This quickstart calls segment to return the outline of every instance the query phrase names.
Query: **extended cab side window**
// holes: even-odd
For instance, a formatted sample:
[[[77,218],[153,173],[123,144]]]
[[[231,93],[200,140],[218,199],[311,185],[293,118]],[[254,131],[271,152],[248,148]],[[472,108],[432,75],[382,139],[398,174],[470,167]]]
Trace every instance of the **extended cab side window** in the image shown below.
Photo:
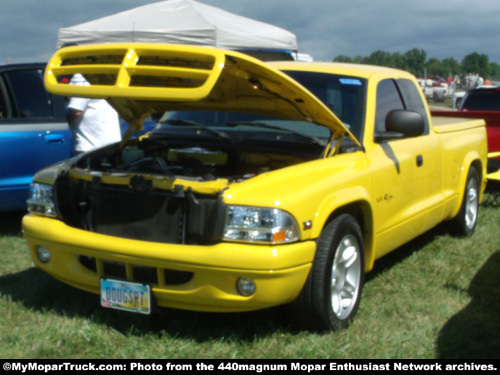
[[[13,71],[5,73],[6,84],[12,94],[11,101],[11,118],[49,118],[53,116],[51,98],[49,94],[44,88],[42,71],[33,69],[34,70],[23,70]]]
[[[425,126],[424,134],[429,134],[429,123],[425,105],[420,94],[419,89],[414,83],[414,82],[408,79],[398,79],[397,82],[401,93],[404,99],[405,104],[407,109],[417,112],[424,118]]]
[[[385,121],[387,115],[391,110],[398,109],[404,109],[404,105],[401,96],[395,83],[393,79],[389,79],[379,82],[377,88],[376,106],[375,129],[375,134],[381,134],[386,132]]]

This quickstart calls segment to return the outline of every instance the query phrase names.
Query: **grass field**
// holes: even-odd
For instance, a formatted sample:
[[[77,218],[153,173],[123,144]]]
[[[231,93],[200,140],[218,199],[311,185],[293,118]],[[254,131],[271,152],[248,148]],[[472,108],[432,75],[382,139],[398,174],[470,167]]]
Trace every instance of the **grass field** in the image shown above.
[[[347,359],[362,358],[418,359],[423,358],[500,358],[500,208],[482,205],[476,234],[469,238],[456,238],[449,235],[445,226],[439,227],[378,261],[375,270],[368,274],[359,313],[351,326],[345,331],[319,334],[294,329],[289,323],[284,309],[278,308],[253,313],[215,314],[162,310],[153,316],[141,316],[123,312],[101,309],[97,296],[74,289],[55,280],[34,267],[21,234],[20,221],[23,213],[0,214],[0,358],[138,358],[209,358],[260,358],[298,359],[323,358]]]

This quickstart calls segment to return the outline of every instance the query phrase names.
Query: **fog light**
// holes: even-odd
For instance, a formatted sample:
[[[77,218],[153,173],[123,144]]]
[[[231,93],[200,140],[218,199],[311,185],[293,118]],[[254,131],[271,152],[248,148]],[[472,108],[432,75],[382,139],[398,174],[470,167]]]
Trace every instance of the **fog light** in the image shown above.
[[[239,293],[243,296],[247,297],[250,296],[255,293],[256,287],[253,281],[247,278],[239,278],[237,281],[237,289]]]
[[[37,257],[39,261],[43,263],[47,263],[50,259],[50,253],[48,249],[42,246],[39,246],[37,249]]]

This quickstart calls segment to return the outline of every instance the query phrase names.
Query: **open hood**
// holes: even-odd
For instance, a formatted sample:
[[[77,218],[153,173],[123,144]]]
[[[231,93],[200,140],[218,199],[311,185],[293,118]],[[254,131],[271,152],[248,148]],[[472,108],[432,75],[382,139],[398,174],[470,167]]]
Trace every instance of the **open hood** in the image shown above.
[[[75,96],[107,99],[130,125],[129,133],[140,131],[143,119],[151,113],[175,110],[229,110],[268,115],[294,120],[306,121],[326,126],[332,131],[335,138],[349,136],[355,143],[360,144],[336,115],[308,90],[285,74],[252,57],[236,52],[203,47],[136,43],[96,45],[64,48],[56,52],[48,64],[45,74],[45,84],[48,91],[65,96]],[[61,83],[62,77],[82,73],[89,82],[91,86],[78,86]]]

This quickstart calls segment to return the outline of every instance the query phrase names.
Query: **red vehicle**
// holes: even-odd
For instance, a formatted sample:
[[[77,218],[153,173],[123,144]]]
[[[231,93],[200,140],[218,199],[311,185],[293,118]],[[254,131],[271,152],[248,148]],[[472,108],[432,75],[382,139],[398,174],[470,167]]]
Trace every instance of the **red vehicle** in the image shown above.
[[[463,99],[458,111],[431,111],[433,116],[473,119],[481,118],[485,120],[488,137],[488,152],[500,152],[500,87],[495,86],[470,90]]]

